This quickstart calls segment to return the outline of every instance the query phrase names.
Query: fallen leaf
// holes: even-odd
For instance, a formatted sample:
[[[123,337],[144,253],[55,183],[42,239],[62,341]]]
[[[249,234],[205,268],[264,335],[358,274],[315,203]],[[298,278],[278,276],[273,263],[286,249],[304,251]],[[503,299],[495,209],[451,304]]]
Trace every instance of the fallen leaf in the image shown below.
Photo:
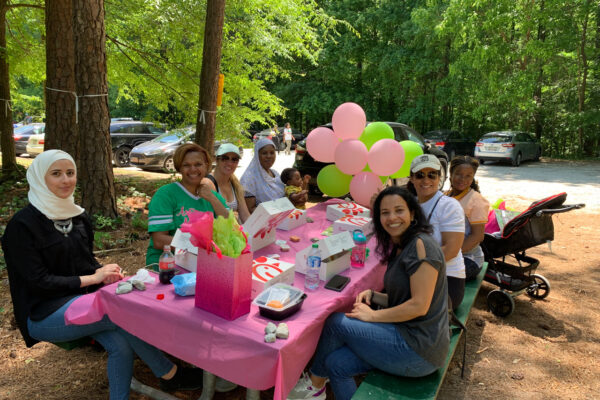
[[[524,379],[524,375],[521,373],[513,373],[511,376],[512,379],[516,380],[520,380]]]
[[[520,360],[521,359],[515,359],[511,362],[514,364],[518,363]]]
[[[25,360],[25,363],[28,364],[36,360],[32,358],[29,358]]]
[[[487,350],[489,347],[486,347],[477,351],[476,350],[476,354],[479,354]]]

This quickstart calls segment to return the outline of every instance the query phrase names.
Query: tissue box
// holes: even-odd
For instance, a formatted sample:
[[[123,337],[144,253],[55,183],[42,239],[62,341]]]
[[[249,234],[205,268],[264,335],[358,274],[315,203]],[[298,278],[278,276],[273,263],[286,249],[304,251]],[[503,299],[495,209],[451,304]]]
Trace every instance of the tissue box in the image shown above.
[[[345,231],[338,234],[333,235],[318,241],[319,248],[321,252],[320,280],[327,281],[332,277],[350,267],[350,259],[351,249],[355,246],[350,232]],[[304,274],[306,273],[306,261],[311,245],[296,254],[295,263],[297,272]]]
[[[335,221],[340,218],[347,215],[357,216],[370,217],[370,213],[369,209],[358,204],[353,202],[343,202],[345,203],[340,203],[328,205],[326,211],[326,218],[331,221]]]
[[[251,304],[252,276],[252,265],[253,253],[242,254],[234,259],[223,255],[221,259],[213,251],[209,254],[205,251],[200,251],[197,258],[195,306],[225,319],[232,320],[249,313]]]
[[[278,199],[266,202],[260,203],[254,212],[250,216],[243,225],[244,232],[246,232],[252,251],[256,251],[276,241],[276,228],[295,208],[286,196]]]
[[[175,248],[175,264],[191,272],[196,272],[197,266],[197,260],[198,248],[192,245],[190,241],[191,233],[183,232],[177,229],[170,245]]]
[[[306,223],[306,210],[296,209],[289,214],[288,214],[286,218],[277,227],[278,229],[285,230],[291,230],[296,228]]]
[[[291,285],[293,284],[295,276],[295,264],[262,256],[252,261],[252,300],[265,289],[276,283],[283,283]]]
[[[333,234],[339,233],[343,231],[348,231],[352,233],[355,229],[360,229],[366,237],[373,232],[373,226],[372,219],[367,217],[346,215],[337,220],[333,224]]]

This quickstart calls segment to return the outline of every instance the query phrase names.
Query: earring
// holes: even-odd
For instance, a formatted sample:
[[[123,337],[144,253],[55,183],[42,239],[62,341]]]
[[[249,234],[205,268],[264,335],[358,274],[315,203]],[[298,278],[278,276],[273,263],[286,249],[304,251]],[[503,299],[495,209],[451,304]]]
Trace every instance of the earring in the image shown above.
[[[414,218],[411,222],[410,226],[413,227],[415,227],[417,224],[416,218],[415,220]]]

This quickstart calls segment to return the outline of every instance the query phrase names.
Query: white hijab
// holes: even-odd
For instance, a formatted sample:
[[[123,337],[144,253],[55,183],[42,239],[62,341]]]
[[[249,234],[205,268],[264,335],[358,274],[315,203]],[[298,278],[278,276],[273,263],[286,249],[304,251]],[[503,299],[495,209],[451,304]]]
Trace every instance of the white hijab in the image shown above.
[[[28,194],[29,202],[50,220],[63,220],[68,219],[83,213],[84,209],[75,204],[73,194],[65,199],[60,198],[50,191],[46,185],[45,178],[47,171],[54,162],[64,159],[71,161],[76,170],[75,162],[72,157],[66,152],[59,150],[47,150],[36,157],[28,169],[26,175],[30,188]]]
[[[278,172],[272,169],[270,170],[275,176],[270,176],[261,165],[259,159],[259,151],[264,147],[270,145],[275,147],[273,142],[267,138],[261,138],[255,145],[253,158],[243,175],[240,181],[246,192],[246,197],[256,197],[256,204],[284,197],[284,185],[279,176]]]

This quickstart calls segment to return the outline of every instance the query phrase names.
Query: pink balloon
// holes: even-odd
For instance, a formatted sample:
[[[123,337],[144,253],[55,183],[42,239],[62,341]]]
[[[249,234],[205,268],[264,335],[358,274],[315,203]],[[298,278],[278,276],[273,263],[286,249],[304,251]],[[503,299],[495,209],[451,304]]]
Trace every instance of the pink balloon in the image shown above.
[[[358,139],[366,126],[366,116],[364,111],[357,103],[347,102],[349,103],[344,103],[337,107],[332,116],[332,124],[335,135],[341,140],[348,139]]]
[[[336,166],[339,170],[346,174],[351,175],[355,174],[363,170],[367,163],[368,151],[364,143],[356,139],[348,139],[341,142],[336,148],[334,154],[334,158]]]
[[[340,142],[331,129],[324,127],[319,127],[312,130],[309,134],[306,140],[306,146],[309,153],[316,161],[327,162],[334,162],[334,153],[337,146]]]
[[[374,173],[380,176],[388,176],[396,172],[402,167],[405,157],[404,150],[400,143],[392,139],[381,139],[374,143],[368,154],[368,162],[369,166]]]
[[[372,172],[366,172],[362,171],[355,175],[350,182],[350,193],[355,202],[361,205],[368,207],[370,204],[370,200],[373,194],[377,193],[377,191],[383,187],[382,183],[378,176]]]

